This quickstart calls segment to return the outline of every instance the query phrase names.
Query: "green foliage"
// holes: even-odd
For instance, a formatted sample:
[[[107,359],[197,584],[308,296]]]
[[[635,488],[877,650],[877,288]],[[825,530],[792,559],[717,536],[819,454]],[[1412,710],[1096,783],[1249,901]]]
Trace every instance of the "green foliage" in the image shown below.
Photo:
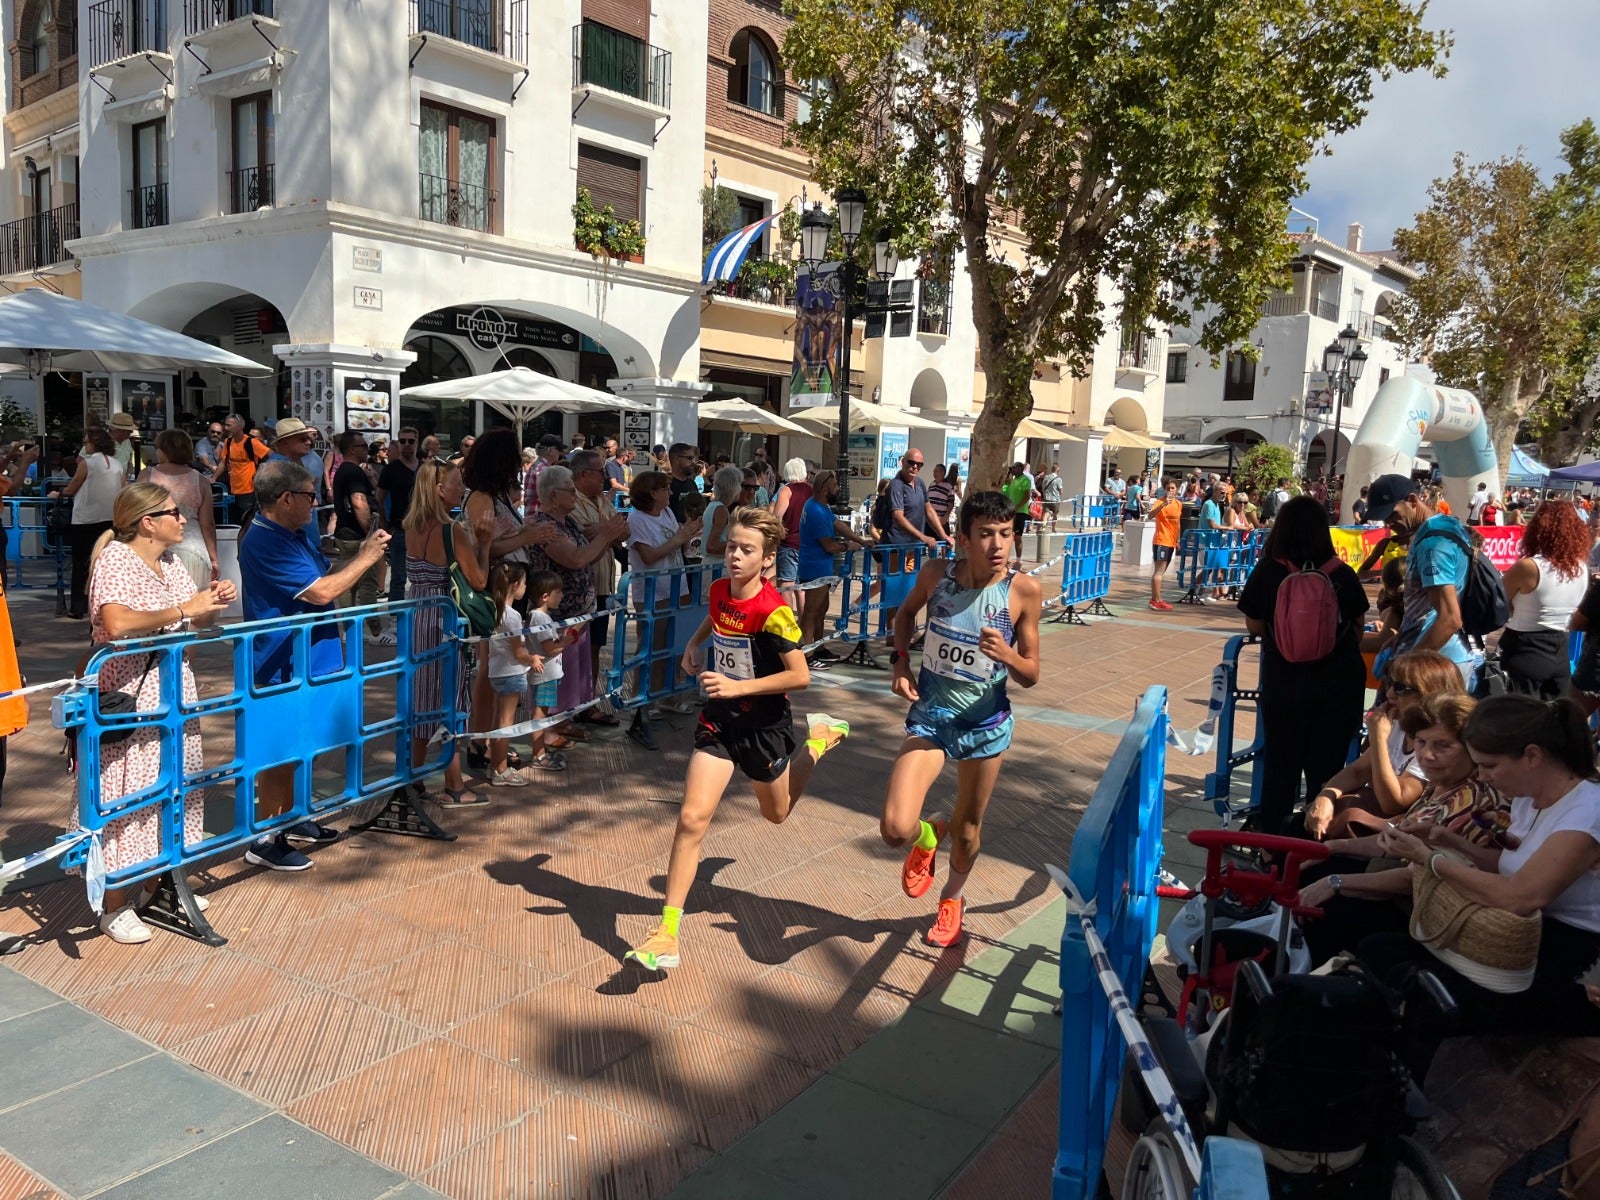
[[[795,77],[832,79],[793,136],[812,156],[823,188],[861,187],[870,198],[866,229],[892,228],[901,252],[964,252],[988,396],[975,433],[975,478],[999,473],[1016,422],[1030,411],[1034,364],[1054,356],[1082,375],[1108,320],[1199,326],[1198,344],[1216,355],[1243,341],[1292,254],[1285,228],[1289,201],[1306,188],[1305,165],[1330,137],[1361,122],[1378,76],[1438,66],[1449,40],[1422,27],[1422,5],[1398,0],[1260,0],[1245,4],[1203,0],[1085,4],[1077,0],[785,0],[794,21],[783,50]],[[1098,297],[1102,278],[1121,283],[1123,314],[1105,312]]]
[[[619,218],[611,204],[597,209],[588,188],[579,188],[571,211],[574,219],[574,238],[577,246],[593,255],[614,258],[642,256],[647,241],[638,221]]]
[[[0,398],[0,438],[9,439],[35,436],[37,432],[35,417],[32,411],[16,404],[11,398]]]
[[[796,273],[793,264],[780,259],[769,259],[747,258],[741,267],[738,277],[739,281],[749,287],[767,287],[784,294],[792,292]]]
[[[1458,153],[1452,174],[1432,183],[1428,208],[1417,214],[1413,227],[1396,233],[1396,248],[1422,275],[1396,307],[1396,330],[1413,352],[1427,355],[1443,384],[1473,389],[1480,396],[1504,471],[1519,424],[1525,421],[1557,465],[1570,460],[1593,434],[1598,399],[1584,388],[1584,378],[1600,350],[1600,138],[1590,119],[1561,132],[1562,158],[1567,167],[1547,184],[1523,154],[1474,165]]]
[[[736,227],[739,214],[738,198],[731,190],[718,186],[706,186],[701,188],[700,199],[702,210],[702,232],[703,248],[707,250]]]
[[[1257,493],[1272,489],[1280,478],[1295,479],[1296,465],[1292,452],[1284,446],[1262,442],[1250,447],[1237,462],[1234,472],[1234,481],[1237,486]]]

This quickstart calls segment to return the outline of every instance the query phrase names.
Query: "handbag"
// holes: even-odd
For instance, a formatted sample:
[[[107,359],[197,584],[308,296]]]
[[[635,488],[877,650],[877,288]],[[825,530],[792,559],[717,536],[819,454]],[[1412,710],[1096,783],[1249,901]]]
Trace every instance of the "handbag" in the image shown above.
[[[1537,914],[1524,916],[1466,899],[1449,881],[1438,878],[1425,869],[1414,869],[1411,936],[1444,963],[1487,990],[1509,995],[1527,990],[1533,983],[1542,933],[1542,917]]]
[[[454,550],[452,525],[444,524],[442,532],[444,548],[448,562],[448,573],[451,597],[461,617],[466,621],[473,636],[485,637],[494,633],[499,624],[500,616],[492,596],[472,586],[462,570]]]
[[[132,693],[121,690],[106,691],[96,688],[97,710],[100,716],[115,715],[127,715],[137,712],[138,695],[155,663],[158,654],[152,652],[147,657],[138,684]],[[127,740],[138,730],[131,726],[101,733],[100,744],[102,748],[118,745]],[[78,726],[65,730],[69,763],[77,763]],[[81,661],[77,673],[82,671]]]

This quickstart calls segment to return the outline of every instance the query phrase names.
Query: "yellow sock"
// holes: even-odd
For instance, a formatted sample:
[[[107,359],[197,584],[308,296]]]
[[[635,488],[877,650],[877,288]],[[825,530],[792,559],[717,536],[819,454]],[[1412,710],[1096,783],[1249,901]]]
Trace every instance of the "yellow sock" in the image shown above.
[[[917,848],[927,851],[935,849],[938,843],[937,832],[932,824],[924,820],[920,822],[920,831],[915,843]]]
[[[667,935],[676,937],[678,933],[679,923],[683,913],[682,909],[664,905],[662,912],[661,928]]]

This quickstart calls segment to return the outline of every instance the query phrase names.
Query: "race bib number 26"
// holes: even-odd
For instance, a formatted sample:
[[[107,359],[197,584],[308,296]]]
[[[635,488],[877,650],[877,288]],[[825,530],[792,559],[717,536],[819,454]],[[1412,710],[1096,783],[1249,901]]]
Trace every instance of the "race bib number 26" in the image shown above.
[[[749,680],[755,677],[751,639],[747,636],[732,636],[714,632],[712,639],[712,670],[731,679]]]

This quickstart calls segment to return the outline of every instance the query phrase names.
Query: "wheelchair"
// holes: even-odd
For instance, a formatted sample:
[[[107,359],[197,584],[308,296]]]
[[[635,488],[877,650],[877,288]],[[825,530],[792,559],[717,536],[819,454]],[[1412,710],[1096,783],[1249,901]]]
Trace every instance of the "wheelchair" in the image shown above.
[[[1419,1087],[1454,1010],[1454,1003],[1433,974],[1419,972],[1402,998],[1355,965],[1326,975],[1286,975],[1270,980],[1255,959],[1237,964],[1231,1005],[1208,1034],[1192,1041],[1176,1019],[1146,1019],[1146,1034],[1198,1142],[1212,1135],[1242,1138],[1261,1146],[1272,1200],[1372,1200],[1378,1196],[1414,1200],[1459,1200],[1457,1191],[1429,1153],[1408,1135],[1429,1115]],[[1171,1200],[1192,1195],[1197,1181],[1189,1178],[1164,1118],[1158,1113],[1131,1058],[1123,1076],[1119,1108],[1120,1124],[1139,1137],[1124,1178],[1123,1200]]]

